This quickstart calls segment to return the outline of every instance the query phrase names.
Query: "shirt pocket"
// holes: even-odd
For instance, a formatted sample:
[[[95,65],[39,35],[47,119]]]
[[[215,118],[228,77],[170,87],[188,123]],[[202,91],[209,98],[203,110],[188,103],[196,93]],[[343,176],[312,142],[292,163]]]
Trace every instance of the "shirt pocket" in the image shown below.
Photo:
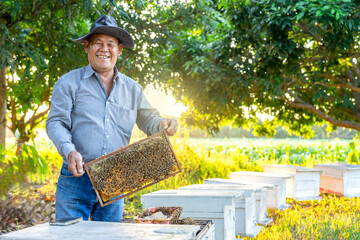
[[[131,132],[136,122],[137,110],[132,109],[128,109],[120,107],[118,110],[116,122],[116,126],[126,133],[131,134]]]

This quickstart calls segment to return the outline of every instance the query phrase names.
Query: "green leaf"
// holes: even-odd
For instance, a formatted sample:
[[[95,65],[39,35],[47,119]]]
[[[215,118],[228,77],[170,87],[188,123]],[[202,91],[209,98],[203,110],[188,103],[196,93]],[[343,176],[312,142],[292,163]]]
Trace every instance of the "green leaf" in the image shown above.
[[[108,1],[109,0],[101,0],[99,4],[100,4],[101,7],[105,5]]]
[[[299,12],[301,13],[297,14],[296,19],[298,21],[304,16],[305,12]]]
[[[14,19],[15,18],[17,14],[21,12],[21,7],[18,1],[15,0],[14,2],[14,6],[11,13],[11,15]]]

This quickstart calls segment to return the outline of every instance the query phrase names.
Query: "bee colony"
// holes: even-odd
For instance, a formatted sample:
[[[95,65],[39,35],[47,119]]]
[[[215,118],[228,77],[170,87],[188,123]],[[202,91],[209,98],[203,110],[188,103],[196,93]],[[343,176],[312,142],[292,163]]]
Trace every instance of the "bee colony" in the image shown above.
[[[85,164],[85,168],[89,176],[100,202],[103,207],[111,203],[134,193],[169,177],[181,172],[181,166],[176,157],[167,135],[164,131],[137,142],[103,156]]]
[[[159,207],[143,209],[145,210],[138,216],[134,217],[135,222],[137,223],[158,224],[175,224],[177,220],[178,220],[180,216],[182,211],[182,207],[166,207],[163,206]]]

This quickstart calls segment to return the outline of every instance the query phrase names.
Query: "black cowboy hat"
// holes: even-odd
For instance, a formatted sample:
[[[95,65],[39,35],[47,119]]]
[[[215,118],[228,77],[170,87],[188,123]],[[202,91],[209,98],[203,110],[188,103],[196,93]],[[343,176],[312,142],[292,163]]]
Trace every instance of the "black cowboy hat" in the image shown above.
[[[96,34],[104,34],[112,36],[118,39],[122,43],[124,48],[133,48],[134,46],[134,42],[132,38],[129,33],[125,30],[119,27],[118,26],[114,18],[108,15],[101,15],[95,22],[88,33],[82,37],[73,40],[78,43],[82,43],[90,37],[91,35]]]

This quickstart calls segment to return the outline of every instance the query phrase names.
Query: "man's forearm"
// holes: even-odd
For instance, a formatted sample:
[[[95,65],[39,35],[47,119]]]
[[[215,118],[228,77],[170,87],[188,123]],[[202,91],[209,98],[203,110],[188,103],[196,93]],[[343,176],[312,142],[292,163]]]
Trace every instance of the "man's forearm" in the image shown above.
[[[59,153],[60,153],[66,160],[69,154],[69,153],[75,150],[75,146],[72,142],[72,137],[69,129],[62,124],[61,121],[57,121],[53,119],[50,118],[46,123],[46,130],[49,137],[53,142]]]

